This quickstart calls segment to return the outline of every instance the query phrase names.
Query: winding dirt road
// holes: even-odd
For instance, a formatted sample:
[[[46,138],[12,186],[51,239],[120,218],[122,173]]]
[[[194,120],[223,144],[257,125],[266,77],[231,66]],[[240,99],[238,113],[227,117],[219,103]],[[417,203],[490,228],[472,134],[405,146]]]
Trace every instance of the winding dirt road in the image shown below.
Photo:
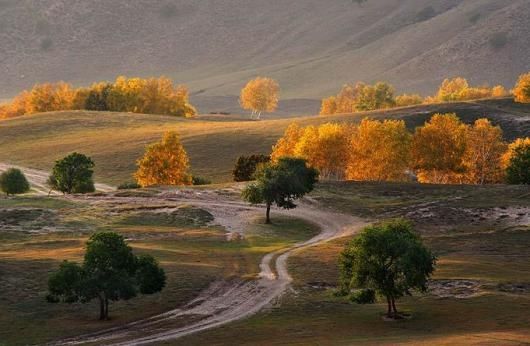
[[[289,256],[296,250],[322,243],[338,237],[352,234],[367,224],[364,220],[324,210],[308,199],[299,204],[298,208],[288,211],[276,209],[272,215],[287,215],[297,217],[318,225],[321,229],[321,233],[309,240],[275,252],[265,255],[261,261],[259,278],[255,280],[238,280],[215,282],[197,298],[183,307],[172,310],[162,314],[121,326],[94,333],[55,342],[49,345],[69,345],[92,344],[119,345],[140,345],[153,344],[176,339],[191,334],[218,327],[253,315],[272,303],[284,294],[292,281],[287,264]],[[263,208],[254,207],[214,191],[179,190],[162,193],[152,199],[176,204],[186,204],[202,208],[210,212],[215,218],[214,222],[224,227],[229,232],[244,233],[246,225],[258,215],[263,215]],[[45,184],[48,174],[41,171],[22,168],[32,186],[37,194],[49,194]],[[74,197],[94,203],[145,203],[140,198],[107,196]],[[107,192],[114,191],[112,186],[97,184],[97,190]],[[0,164],[0,171],[13,166]]]

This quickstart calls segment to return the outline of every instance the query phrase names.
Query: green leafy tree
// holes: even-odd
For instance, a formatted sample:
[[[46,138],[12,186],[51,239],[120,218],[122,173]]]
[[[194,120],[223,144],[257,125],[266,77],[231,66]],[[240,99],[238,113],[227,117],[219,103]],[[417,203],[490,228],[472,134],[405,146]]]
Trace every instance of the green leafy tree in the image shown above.
[[[245,200],[253,204],[266,203],[266,224],[271,223],[270,216],[271,205],[276,204],[279,208],[290,209],[295,208],[294,200],[301,198],[306,194],[312,191],[316,182],[318,177],[318,170],[308,167],[305,160],[296,158],[283,157],[279,159],[277,163],[263,166],[255,174],[256,182],[248,186],[243,191],[242,196]]]
[[[48,182],[51,188],[62,192],[66,194],[77,193],[85,193],[94,192],[95,190],[93,178],[93,169],[95,165],[91,158],[79,153],[75,152],[56,162]]]
[[[22,172],[18,169],[14,168],[10,168],[4,172],[0,176],[0,189],[9,196],[10,195],[20,194],[28,192],[30,190],[30,186],[26,178]]]
[[[514,153],[512,155],[506,172],[507,174],[507,179],[508,183],[513,184],[521,184],[530,185],[530,145],[523,145],[514,149]]]
[[[254,179],[254,175],[259,165],[264,164],[270,162],[270,156],[266,155],[252,155],[248,156],[240,156],[237,161],[233,173],[234,181],[239,182],[250,181]]]
[[[87,243],[83,265],[66,261],[61,264],[59,270],[51,274],[48,283],[49,293],[47,297],[48,301],[54,303],[62,302],[69,303],[80,302],[85,303],[98,298],[100,310],[99,319],[103,320],[109,318],[109,301],[127,300],[136,297],[138,293],[145,294],[153,294],[161,291],[166,284],[166,276],[164,271],[153,257],[148,255],[135,256],[121,235],[111,232],[103,232],[92,235]]]
[[[399,219],[367,227],[361,233],[348,244],[341,254],[339,260],[341,289],[346,295],[354,288],[362,288],[374,291],[378,294],[386,298],[388,307],[387,315],[394,318],[399,316],[396,307],[395,300],[406,295],[410,295],[413,289],[425,292],[427,288],[427,282],[434,270],[435,258],[431,252],[423,245],[419,236],[414,233],[411,223],[403,219]]]

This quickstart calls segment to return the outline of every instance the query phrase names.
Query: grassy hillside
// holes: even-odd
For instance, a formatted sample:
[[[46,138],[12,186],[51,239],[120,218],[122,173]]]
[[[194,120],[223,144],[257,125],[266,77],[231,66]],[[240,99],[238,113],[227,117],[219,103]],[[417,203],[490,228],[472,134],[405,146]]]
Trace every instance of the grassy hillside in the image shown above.
[[[431,92],[445,76],[464,75],[474,84],[501,83],[510,88],[518,75],[529,70],[530,9],[527,0],[369,0],[360,6],[350,0],[293,0],[289,1],[203,0],[116,0],[112,1],[56,0],[29,1],[3,0],[0,4],[2,63],[2,78],[0,82],[0,98],[7,97],[37,82],[63,80],[84,85],[97,80],[112,79],[118,74],[139,75],[143,76],[164,74],[189,85],[194,93],[194,100],[205,113],[218,109],[218,103],[211,104],[212,97],[233,96],[223,109],[238,109],[235,98],[245,80],[258,74],[267,74],[279,80],[284,98],[314,99],[335,93],[342,83],[359,80],[370,82],[381,79],[388,80],[404,91]]]
[[[248,319],[220,328],[166,343],[170,345],[202,345],[208,343],[223,345],[237,339],[240,345],[299,345],[519,345],[527,343],[530,337],[530,318],[526,312],[530,305],[530,233],[528,214],[530,188],[525,186],[499,186],[493,187],[363,183],[327,183],[319,186],[312,196],[325,206],[343,212],[380,219],[404,215],[413,220],[424,241],[439,258],[429,293],[424,295],[414,294],[398,301],[398,309],[412,314],[412,319],[385,323],[381,317],[387,308],[383,299],[374,305],[356,305],[333,295],[339,276],[337,263],[339,254],[350,238],[343,238],[299,251],[289,259],[289,269],[294,279],[294,293],[283,297],[281,304]]]
[[[210,178],[217,182],[230,181],[233,164],[239,155],[257,153],[270,153],[272,146],[291,122],[295,121],[302,125],[308,125],[339,121],[356,122],[366,116],[377,118],[403,118],[411,129],[422,124],[435,112],[455,112],[465,121],[469,123],[480,117],[486,116],[505,130],[505,138],[510,139],[530,135],[530,105],[515,104],[510,99],[423,106],[345,115],[321,116],[258,121],[250,121],[238,118],[206,116],[195,119],[184,119],[166,116],[87,112],[66,112],[39,114],[8,120],[0,121],[0,161],[40,169],[50,169],[55,160],[75,150],[91,155],[97,163],[96,179],[101,182],[116,184],[130,180],[135,168],[135,163],[148,143],[158,140],[164,131],[171,130],[178,131],[191,158],[193,173]]]

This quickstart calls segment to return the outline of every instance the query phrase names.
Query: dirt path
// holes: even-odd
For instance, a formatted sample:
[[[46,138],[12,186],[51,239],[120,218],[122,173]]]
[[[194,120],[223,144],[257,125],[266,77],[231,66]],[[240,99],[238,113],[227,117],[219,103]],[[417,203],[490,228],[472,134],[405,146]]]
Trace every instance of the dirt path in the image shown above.
[[[156,316],[104,331],[74,338],[55,343],[57,345],[74,345],[90,343],[112,345],[145,345],[176,339],[194,333],[218,327],[231,322],[245,318],[258,312],[279,298],[287,289],[292,281],[288,271],[287,260],[295,250],[328,241],[334,238],[354,233],[366,224],[357,218],[322,210],[309,203],[301,203],[297,209],[289,211],[274,210],[273,214],[278,215],[283,214],[298,217],[318,225],[322,230],[320,234],[307,241],[296,244],[289,248],[267,254],[261,261],[259,279],[246,281],[216,282],[197,298],[182,308],[172,310]],[[244,226],[250,219],[263,214],[263,209],[250,206],[238,201],[226,199],[216,194],[192,193],[187,195],[172,197],[165,196],[162,200],[188,204],[203,208],[214,215],[217,222],[232,232],[244,233]]]
[[[19,166],[2,163],[0,163],[0,173],[5,171],[10,168],[17,168],[21,170],[24,174],[28,180],[31,186],[32,190],[37,194],[42,195],[46,195],[50,194],[55,195],[59,195],[60,193],[53,191],[50,193],[50,189],[47,185],[47,181],[50,174],[49,172],[35,169],[25,168]],[[100,184],[98,182],[95,186],[97,191],[104,192],[108,192],[115,191],[117,188],[104,184]]]

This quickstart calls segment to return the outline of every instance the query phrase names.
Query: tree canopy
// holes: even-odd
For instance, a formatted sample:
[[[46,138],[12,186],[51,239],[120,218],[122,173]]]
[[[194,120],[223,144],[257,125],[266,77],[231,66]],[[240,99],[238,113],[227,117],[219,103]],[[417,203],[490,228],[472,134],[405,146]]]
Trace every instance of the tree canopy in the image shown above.
[[[189,172],[190,167],[188,155],[180,141],[176,132],[166,132],[161,141],[152,144],[147,147],[144,156],[137,161],[138,169],[135,175],[138,184],[144,187],[159,185],[190,185],[192,182],[192,178]]]
[[[520,76],[514,89],[514,91],[515,101],[521,103],[530,103],[530,72],[527,73]]]
[[[242,195],[243,199],[253,204],[258,204],[265,203],[266,207],[266,223],[270,223],[270,209],[273,204],[285,209],[292,209],[296,207],[295,200],[300,198],[312,191],[317,180],[318,176],[318,170],[308,167],[304,159],[284,157],[279,159],[278,162],[262,166],[255,174],[256,182],[249,185],[243,190]]]
[[[381,296],[385,297],[387,302],[387,315],[394,318],[399,317],[395,301],[405,295],[410,295],[412,290],[425,292],[427,288],[427,283],[434,270],[436,260],[431,251],[424,246],[419,236],[415,234],[411,223],[402,219],[398,219],[374,225],[367,227],[347,245],[341,254],[339,260],[341,292],[349,295],[353,289],[362,288],[372,290]]]
[[[109,301],[128,300],[140,294],[152,294],[162,290],[166,282],[165,272],[154,258],[148,255],[136,256],[120,234],[109,232],[101,232],[91,236],[86,245],[86,251],[82,265],[72,262],[64,261],[58,270],[50,275],[48,283],[49,294],[47,298],[49,302],[55,303],[62,302],[70,303],[79,302],[85,303],[97,298],[100,306],[99,319],[108,319],[109,315],[108,309]]]
[[[272,112],[276,110],[279,102],[279,86],[277,82],[271,78],[257,77],[256,79],[249,81],[245,87],[241,90],[240,99],[240,104],[243,109],[252,111],[252,118],[255,114],[259,120],[262,112]]]
[[[261,154],[259,155],[254,154],[249,156],[240,156],[237,161],[233,173],[234,181],[239,182],[250,181],[254,179],[254,175],[259,165],[265,164],[270,162],[270,156]]]
[[[94,192],[95,188],[93,178],[93,169],[95,165],[91,158],[86,156],[86,155],[75,152],[56,162],[48,182],[51,188],[67,194],[76,193],[85,193]]]
[[[511,184],[523,184],[530,185],[530,138],[523,139],[520,139],[511,144],[505,158],[507,166],[506,172],[507,178],[507,182]]]
[[[16,168],[11,168],[0,174],[0,190],[9,195],[21,194],[30,191],[30,185],[22,171]]]

